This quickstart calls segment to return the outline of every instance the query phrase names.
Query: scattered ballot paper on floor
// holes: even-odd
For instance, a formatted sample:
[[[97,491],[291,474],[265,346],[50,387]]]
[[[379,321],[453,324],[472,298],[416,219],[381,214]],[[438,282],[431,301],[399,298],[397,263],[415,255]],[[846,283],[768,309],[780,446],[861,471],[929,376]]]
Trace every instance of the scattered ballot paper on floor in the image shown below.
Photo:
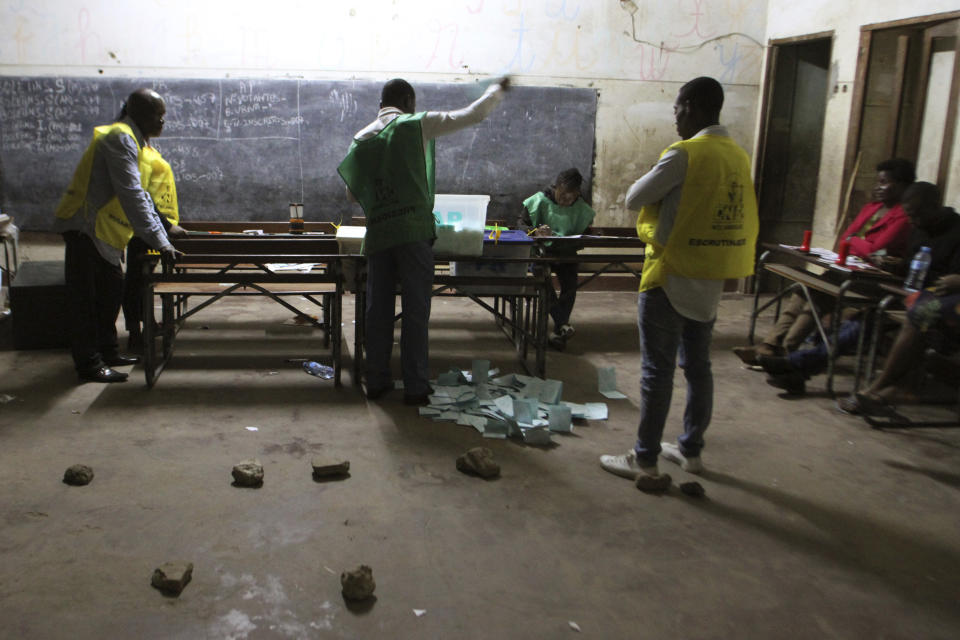
[[[627,399],[626,395],[617,390],[616,371],[614,367],[604,367],[598,369],[598,388],[600,393],[608,399]]]

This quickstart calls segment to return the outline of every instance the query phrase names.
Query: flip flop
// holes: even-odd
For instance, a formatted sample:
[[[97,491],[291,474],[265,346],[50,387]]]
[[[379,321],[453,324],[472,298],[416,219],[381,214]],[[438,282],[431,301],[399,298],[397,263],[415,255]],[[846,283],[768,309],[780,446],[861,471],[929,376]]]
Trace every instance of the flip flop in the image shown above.
[[[861,415],[863,412],[861,407],[855,395],[851,395],[837,400],[836,405],[837,409],[842,412],[849,415]]]
[[[854,396],[856,400],[860,414],[864,415],[882,417],[894,417],[898,415],[893,406],[882,400],[875,399],[860,392],[856,392]]]

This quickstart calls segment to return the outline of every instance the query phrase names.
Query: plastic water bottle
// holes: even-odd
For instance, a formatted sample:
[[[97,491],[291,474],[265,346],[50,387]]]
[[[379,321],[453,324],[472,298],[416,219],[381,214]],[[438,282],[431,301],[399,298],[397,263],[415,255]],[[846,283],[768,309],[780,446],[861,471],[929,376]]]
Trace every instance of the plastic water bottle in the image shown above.
[[[916,291],[922,289],[932,260],[931,248],[924,246],[914,256],[910,264],[910,269],[904,283],[904,288],[912,291]]]
[[[333,367],[321,364],[314,361],[305,361],[302,366],[305,372],[323,379],[332,379],[334,376],[334,371]]]

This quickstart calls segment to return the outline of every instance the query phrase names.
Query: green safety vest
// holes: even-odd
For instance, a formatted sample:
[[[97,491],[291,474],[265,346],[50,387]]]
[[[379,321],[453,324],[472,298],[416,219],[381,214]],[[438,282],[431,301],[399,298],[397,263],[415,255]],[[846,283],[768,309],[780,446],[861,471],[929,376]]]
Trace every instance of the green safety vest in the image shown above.
[[[337,171],[363,209],[366,217],[366,231],[363,253],[368,255],[406,243],[433,240],[436,236],[433,212],[435,188],[435,174],[434,141],[430,140],[424,149],[421,121],[425,113],[405,114],[397,117],[371,138],[353,141]]]
[[[556,236],[566,236],[582,234],[591,224],[595,216],[595,212],[580,196],[571,206],[562,206],[551,200],[546,194],[541,191],[527,198],[523,203],[529,214],[533,226],[548,225]],[[545,241],[545,245],[549,247],[551,241]],[[577,247],[573,247],[570,252],[575,252]]]
[[[654,235],[659,213],[659,203],[643,207],[637,221],[638,236],[647,243],[640,292],[663,285],[668,274],[695,279],[723,279],[746,277],[754,272],[755,248],[759,225],[756,199],[750,173],[750,162],[746,152],[727,136],[703,135],[673,144],[665,150],[682,149],[687,153],[688,167],[672,231],[665,246],[656,245]]]
[[[120,132],[131,137],[137,145],[142,187],[146,185],[143,176],[144,164],[143,151],[130,126],[120,121],[112,124],[94,128],[93,138],[84,153],[75,171],[71,182],[56,210],[55,215],[62,219],[70,219],[81,209],[85,218],[89,213],[86,198],[94,158],[97,146],[103,137],[116,131]],[[122,252],[134,235],[134,231],[117,197],[114,196],[96,212],[95,233],[97,238]]]

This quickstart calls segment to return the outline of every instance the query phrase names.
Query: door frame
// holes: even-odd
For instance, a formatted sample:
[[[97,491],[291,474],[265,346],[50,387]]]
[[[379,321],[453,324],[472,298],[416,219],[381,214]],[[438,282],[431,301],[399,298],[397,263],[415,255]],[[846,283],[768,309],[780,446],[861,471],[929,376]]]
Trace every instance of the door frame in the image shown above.
[[[764,164],[766,160],[767,152],[766,146],[771,115],[770,110],[776,79],[776,69],[779,52],[779,47],[799,44],[812,41],[830,39],[832,53],[835,32],[831,30],[786,38],[768,39],[767,54],[763,84],[764,90],[760,109],[759,120],[762,124],[757,136],[757,155],[755,165],[754,183],[758,198],[763,187]],[[825,102],[828,96],[824,95]]]
[[[940,23],[960,18],[960,11],[951,11],[886,22],[869,24],[861,26],[861,30],[854,88],[851,100],[850,124],[843,164],[843,184],[850,184],[854,177],[852,174],[860,146],[860,142],[864,104],[866,97],[866,81],[870,58],[873,32],[912,26],[921,27],[925,25],[933,27]],[[945,132],[948,136],[944,138],[938,173],[938,186],[944,190],[953,150],[953,142],[957,113],[957,101],[960,97],[960,55],[954,65]],[[925,103],[929,52],[924,46],[923,74],[920,79],[922,89],[921,98]],[[837,221],[843,220],[848,214],[844,209],[843,190],[841,190],[841,199],[837,204]],[[925,104],[921,103],[917,110],[920,115],[917,125],[921,122]],[[897,97],[898,112],[902,96]],[[914,157],[917,150],[913,149]]]

